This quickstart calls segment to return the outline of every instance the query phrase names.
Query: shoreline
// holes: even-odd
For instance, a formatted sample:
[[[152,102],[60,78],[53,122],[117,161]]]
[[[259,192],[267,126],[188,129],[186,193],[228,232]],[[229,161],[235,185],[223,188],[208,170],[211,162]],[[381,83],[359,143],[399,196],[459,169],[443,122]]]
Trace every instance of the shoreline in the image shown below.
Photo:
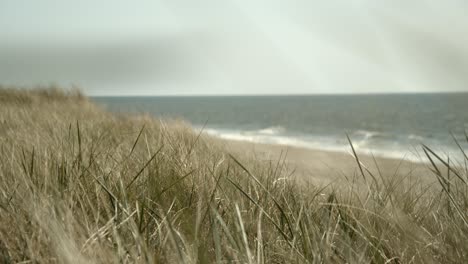
[[[264,134],[254,134],[256,133],[243,135],[241,131],[226,131],[210,128],[205,128],[197,126],[191,126],[198,133],[203,129],[202,133],[222,140],[237,142],[244,142],[252,144],[286,146],[314,151],[321,151],[346,154],[350,152],[351,148],[346,138],[345,132],[342,137],[330,137],[318,136],[314,139],[306,139],[299,137],[284,135],[277,135],[275,131],[269,131],[273,129],[285,129],[281,127],[273,127],[260,130],[260,132],[265,131]],[[416,143],[409,145],[400,145],[392,150],[383,146],[379,147],[365,144],[367,139],[357,139],[350,135],[354,147],[358,155],[369,156],[374,156],[380,159],[392,159],[403,160],[414,163],[430,164],[429,160],[425,157],[422,147],[423,142]],[[459,149],[454,149],[452,145],[449,149],[448,145],[434,144],[428,144],[434,146],[439,153],[451,153],[451,157],[464,158],[456,156]],[[361,131],[359,133],[378,134],[381,132]],[[397,141],[393,144],[400,144]]]

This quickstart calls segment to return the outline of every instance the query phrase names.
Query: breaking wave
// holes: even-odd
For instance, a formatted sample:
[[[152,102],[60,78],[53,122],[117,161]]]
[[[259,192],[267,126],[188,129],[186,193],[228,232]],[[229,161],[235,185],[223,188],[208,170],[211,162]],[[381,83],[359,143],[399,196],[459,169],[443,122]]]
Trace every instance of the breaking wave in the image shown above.
[[[319,150],[350,153],[351,149],[344,133],[342,136],[318,135],[296,135],[288,134],[284,128],[277,126],[256,130],[240,130],[218,129],[210,128],[204,129],[204,132],[209,135],[228,140],[241,141],[264,144],[285,145],[295,147]],[[400,141],[388,138],[388,136],[383,133],[372,131],[357,130],[349,134],[354,147],[359,154],[372,155],[379,157],[401,159],[417,162],[428,162],[424,156],[419,143],[423,140],[427,140],[420,136],[414,135],[408,135],[404,137],[407,141]],[[438,149],[442,154],[447,153],[451,153],[451,157],[454,157],[453,153],[458,152],[454,149]]]

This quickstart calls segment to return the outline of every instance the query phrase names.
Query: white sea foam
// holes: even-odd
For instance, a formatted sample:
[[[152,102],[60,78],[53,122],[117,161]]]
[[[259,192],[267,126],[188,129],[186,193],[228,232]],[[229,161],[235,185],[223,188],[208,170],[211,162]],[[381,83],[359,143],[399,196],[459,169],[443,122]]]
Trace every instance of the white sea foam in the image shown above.
[[[381,134],[381,132],[375,131],[362,130],[358,130],[354,132],[353,135],[357,135],[361,136],[365,139],[369,139],[373,137],[377,136]]]
[[[413,140],[423,141],[424,139],[424,137],[418,135],[410,134],[409,136],[408,134],[408,139]]]
[[[281,126],[271,126],[273,127],[269,127],[262,129],[258,130],[258,133],[268,135],[276,135],[284,132],[286,130]]]
[[[216,129],[204,129],[206,134],[229,140],[266,144],[285,145],[295,147],[329,151],[351,153],[351,148],[345,137],[341,138],[330,136],[305,136],[301,137],[286,135],[277,135],[279,132],[271,133],[273,129],[264,131],[262,130],[251,131]],[[426,162],[428,161],[419,145],[406,145],[395,141],[381,142],[377,145],[370,144],[369,141],[372,137],[378,134],[378,132],[358,131],[352,134],[359,134],[364,135],[364,139],[353,141],[353,146],[358,154],[371,155],[388,158],[401,159],[417,162]],[[447,157],[449,152],[451,157],[455,157],[460,156],[452,150],[440,148],[436,149],[443,157]],[[412,136],[416,139],[420,138]]]

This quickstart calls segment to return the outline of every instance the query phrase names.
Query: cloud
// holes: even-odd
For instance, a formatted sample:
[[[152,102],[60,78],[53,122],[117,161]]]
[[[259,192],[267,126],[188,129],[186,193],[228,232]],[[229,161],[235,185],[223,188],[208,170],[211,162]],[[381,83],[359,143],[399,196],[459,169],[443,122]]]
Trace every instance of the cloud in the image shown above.
[[[53,0],[36,4],[38,9],[28,13],[16,5],[6,6],[4,14],[10,16],[9,27],[2,31],[8,42],[0,45],[0,81],[13,83],[56,82],[83,84],[91,93],[189,94],[298,93],[333,93],[467,90],[468,72],[468,18],[463,12],[468,6],[465,1],[377,1],[365,0],[346,2],[336,0],[324,1],[278,1],[249,1],[245,0],[227,1],[203,0],[194,2],[182,0],[129,2],[118,0],[111,5],[98,4],[93,6],[91,1],[74,2],[71,10],[66,4],[52,5]],[[38,25],[32,27],[29,21],[37,21]],[[29,14],[32,18],[21,17]]]

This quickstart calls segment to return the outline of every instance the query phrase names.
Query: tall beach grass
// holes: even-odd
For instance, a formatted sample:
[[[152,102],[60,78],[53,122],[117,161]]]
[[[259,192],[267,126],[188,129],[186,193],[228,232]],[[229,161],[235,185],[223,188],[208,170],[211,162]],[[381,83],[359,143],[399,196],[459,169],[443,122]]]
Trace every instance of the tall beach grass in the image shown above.
[[[177,120],[161,120],[147,115],[131,116],[111,114],[99,108],[80,93],[46,88],[32,90],[0,88],[0,263],[468,263],[468,188],[467,157],[455,166],[424,145],[431,171],[427,176],[435,183],[420,180],[410,175],[386,174],[369,168],[356,156],[356,174],[346,175],[346,183],[316,186],[288,179],[292,172],[284,158],[276,161],[265,162],[248,155],[233,154],[218,141],[192,130],[189,125]]]

